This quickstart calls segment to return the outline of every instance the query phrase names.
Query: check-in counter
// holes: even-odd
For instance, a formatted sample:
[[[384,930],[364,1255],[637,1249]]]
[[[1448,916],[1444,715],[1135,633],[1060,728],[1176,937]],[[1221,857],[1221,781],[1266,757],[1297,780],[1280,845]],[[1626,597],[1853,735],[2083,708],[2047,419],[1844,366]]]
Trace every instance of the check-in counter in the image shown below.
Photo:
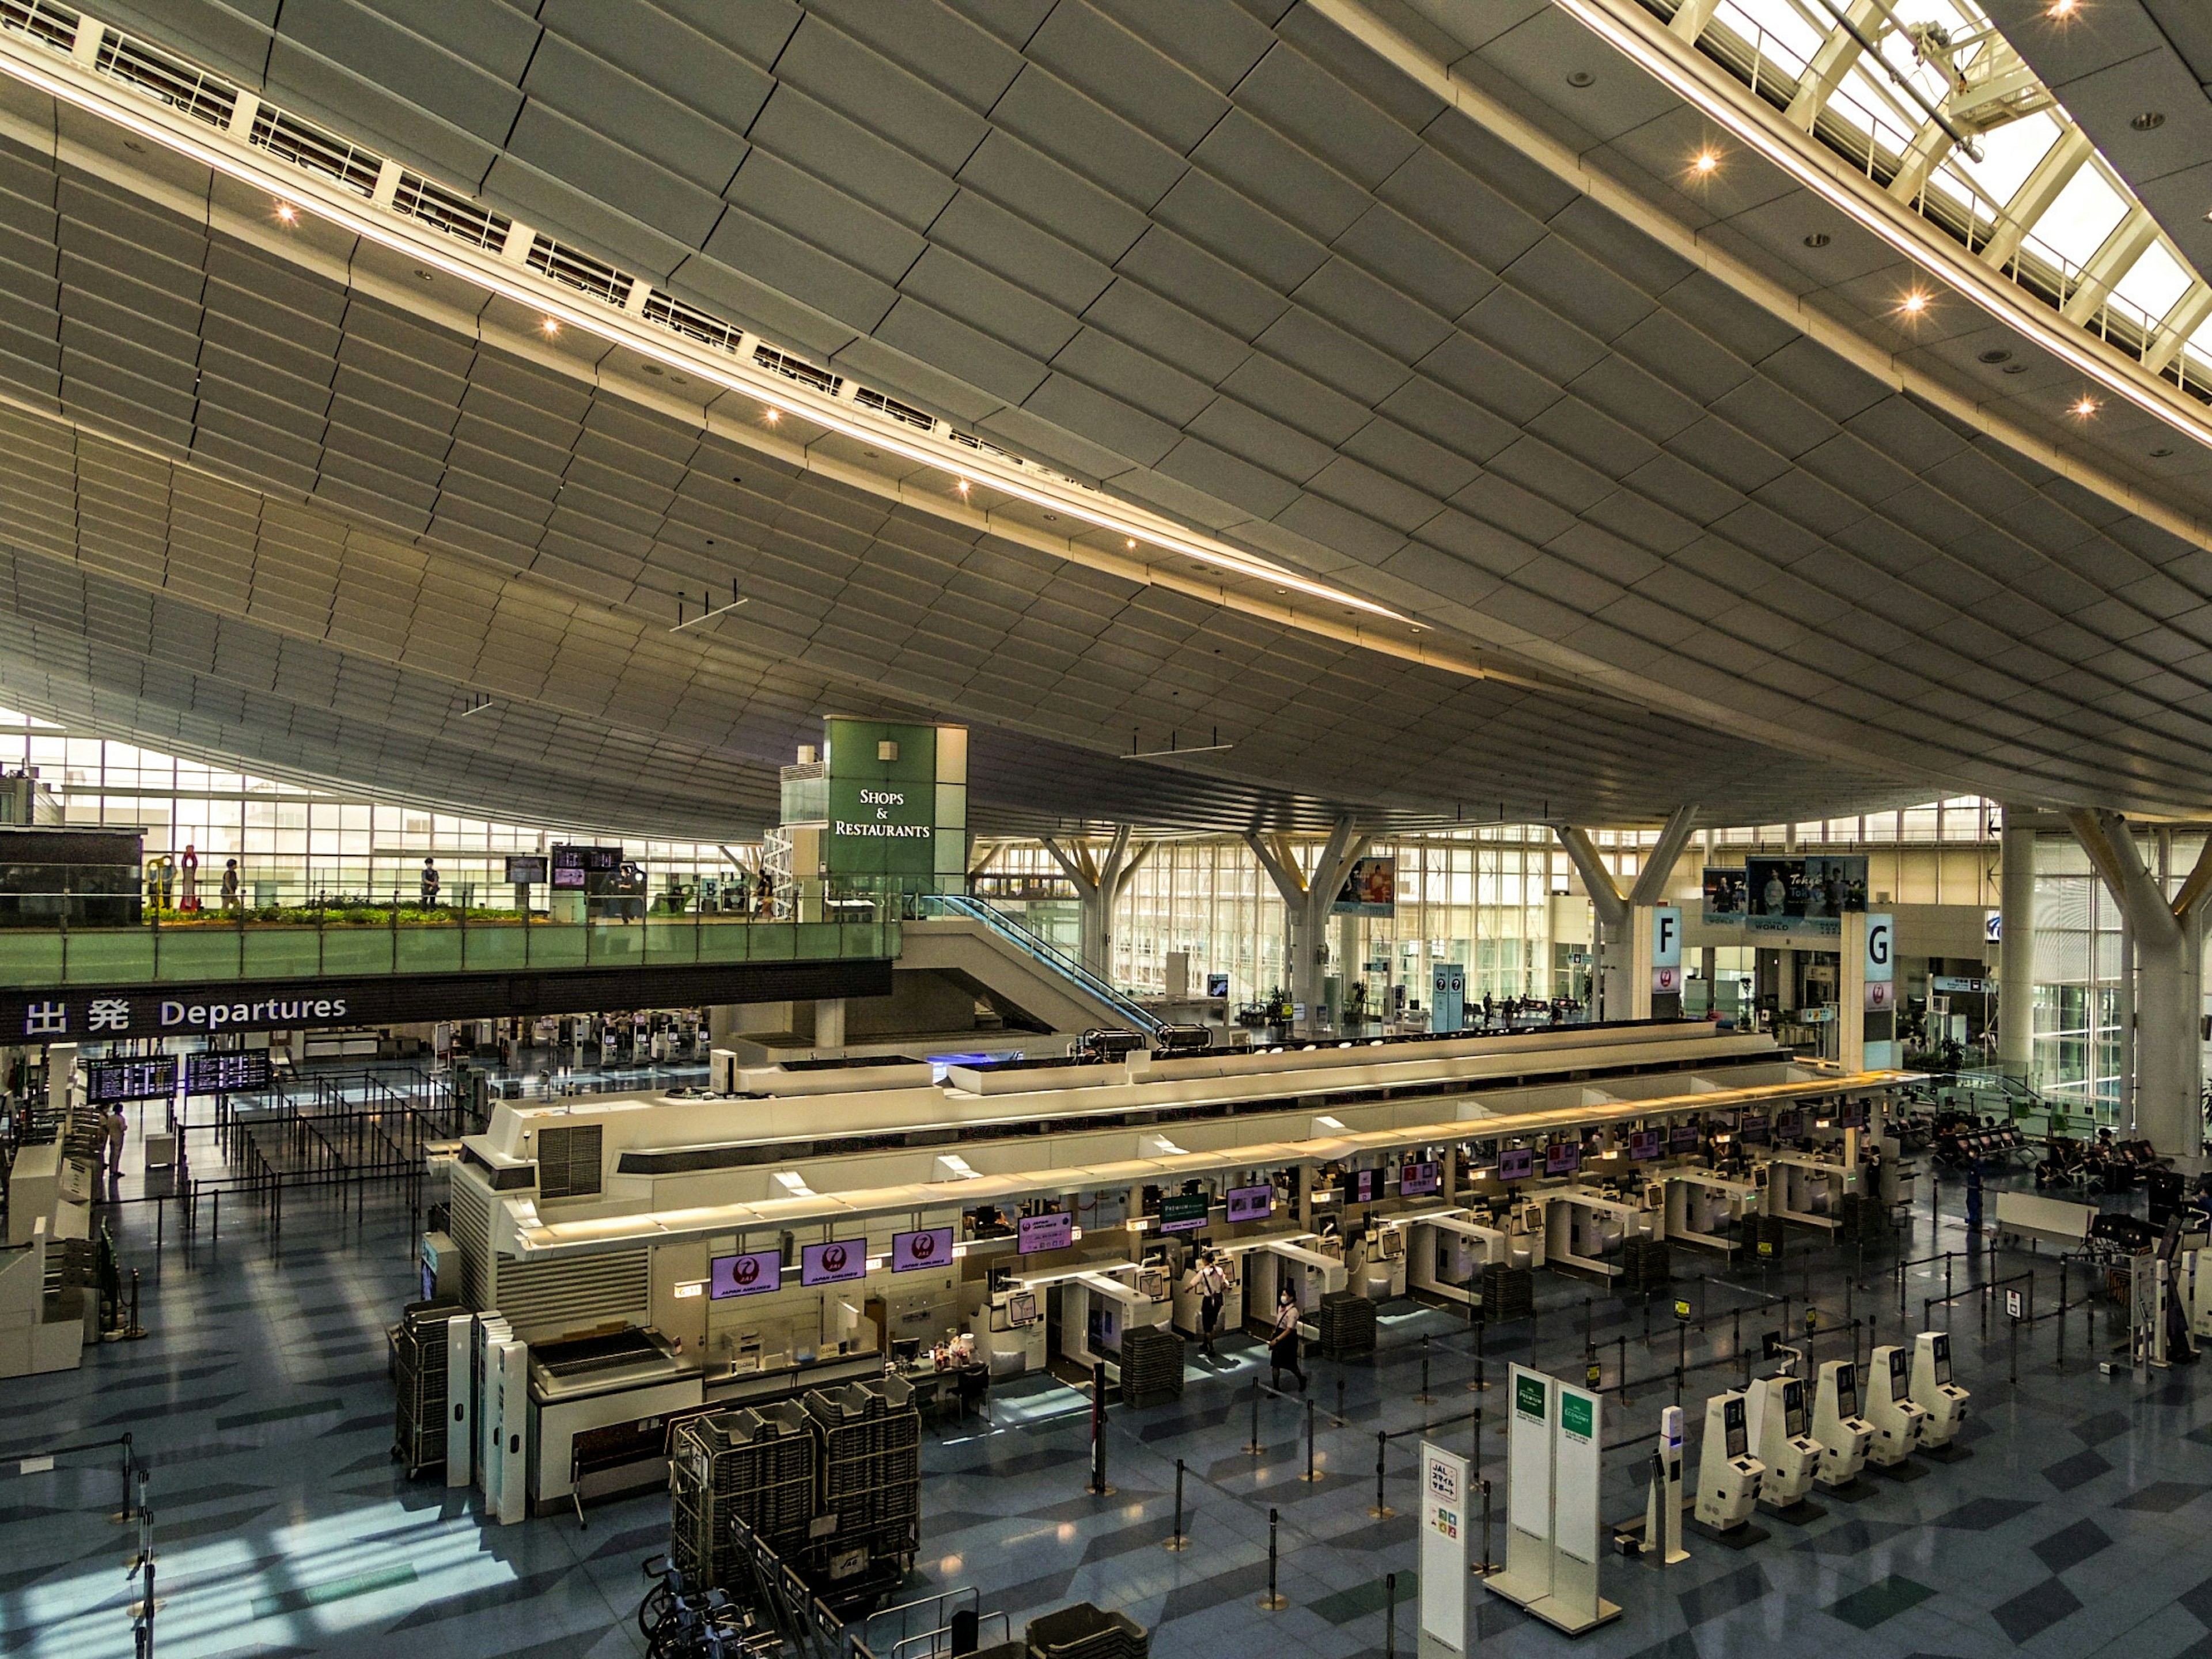
[[[1770,1217],[1832,1232],[1839,1227],[1843,1195],[1857,1188],[1857,1171],[1834,1159],[1806,1153],[1782,1152],[1769,1158],[1765,1169],[1765,1212]]]
[[[1610,1279],[1624,1271],[1619,1257],[1627,1240],[1642,1236],[1648,1224],[1641,1206],[1578,1187],[1544,1193],[1546,1266],[1554,1268],[1565,1267]]]
[[[1408,1223],[1407,1286],[1445,1299],[1475,1305],[1480,1300],[1482,1273],[1487,1266],[1511,1261],[1514,1239],[1507,1231],[1478,1222],[1456,1211],[1423,1216]]]
[[[1253,1245],[1245,1252],[1243,1279],[1245,1291],[1243,1310],[1246,1324],[1265,1328],[1273,1325],[1279,1293],[1287,1285],[1302,1316],[1302,1333],[1317,1336],[1317,1331],[1308,1328],[1325,1295],[1345,1288],[1347,1276],[1340,1249],[1316,1248],[1328,1242],[1309,1233],[1291,1239],[1274,1238]]]
[[[1086,1368],[1104,1362],[1111,1381],[1119,1379],[1122,1338],[1128,1330],[1143,1327],[1167,1327],[1172,1315],[1172,1301],[1164,1274],[1157,1269],[1139,1273],[1127,1263],[1105,1270],[1080,1272],[1058,1285],[1060,1341],[1061,1356]]]
[[[1736,1223],[1756,1210],[1761,1191],[1754,1183],[1735,1180],[1700,1167],[1683,1166],[1662,1172],[1665,1186],[1665,1226],[1667,1240],[1725,1253],[1734,1250]]]

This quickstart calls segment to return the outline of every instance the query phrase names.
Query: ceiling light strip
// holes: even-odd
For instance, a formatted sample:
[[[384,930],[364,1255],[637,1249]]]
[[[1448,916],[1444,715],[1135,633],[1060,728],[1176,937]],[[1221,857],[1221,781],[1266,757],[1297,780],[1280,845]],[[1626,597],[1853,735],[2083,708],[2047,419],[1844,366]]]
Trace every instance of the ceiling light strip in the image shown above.
[[[85,73],[74,59],[27,46],[27,37],[13,30],[0,33],[0,70],[257,190],[302,204],[349,232],[531,308],[560,326],[573,326],[761,401],[766,407],[959,479],[971,479],[1030,505],[1069,515],[1084,524],[1381,620],[1407,624],[1412,619],[1389,606],[1313,579],[1175,524],[1079,483],[1024,476],[1024,463],[990,445],[958,446],[922,434],[889,412],[865,419],[844,399],[751,366],[736,347],[763,343],[733,328],[729,347],[703,349],[665,322],[648,323],[623,305],[636,278],[603,294],[553,275],[552,240],[518,225],[507,240],[523,240],[534,258],[518,264],[500,253],[423,232],[304,167],[278,172],[269,163],[283,160],[143,94],[127,99],[114,94],[137,90],[129,82],[106,82]],[[585,310],[579,300],[604,301]]]

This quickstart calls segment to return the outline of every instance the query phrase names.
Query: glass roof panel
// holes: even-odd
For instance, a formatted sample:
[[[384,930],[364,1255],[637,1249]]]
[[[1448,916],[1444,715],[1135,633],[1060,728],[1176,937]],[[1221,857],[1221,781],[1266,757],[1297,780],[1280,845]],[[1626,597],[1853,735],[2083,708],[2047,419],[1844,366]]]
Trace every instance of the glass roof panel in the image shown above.
[[[2116,285],[2116,297],[2154,319],[2162,318],[2189,288],[2192,276],[2161,242],[2154,243]]]
[[[2088,259],[2125,214],[2129,204],[2094,165],[2084,165],[2042,216],[2028,228],[2033,239],[2078,266]]]
[[[2051,112],[2045,112],[1997,127],[1981,137],[1984,159],[1976,163],[1960,151],[1954,151],[1951,165],[1973,181],[1990,200],[1999,205],[2010,200],[2041,160],[2059,140],[2063,128]]]
[[[1715,15],[1716,19],[1753,41],[1762,35],[1788,59],[1794,72],[1810,60],[1829,31],[1814,26],[1790,0],[1723,0]]]

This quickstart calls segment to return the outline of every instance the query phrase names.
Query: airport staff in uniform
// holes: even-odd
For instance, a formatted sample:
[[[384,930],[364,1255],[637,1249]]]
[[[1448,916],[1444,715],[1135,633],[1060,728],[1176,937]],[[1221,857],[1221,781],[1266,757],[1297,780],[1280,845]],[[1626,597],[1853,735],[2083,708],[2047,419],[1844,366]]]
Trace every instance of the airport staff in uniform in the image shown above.
[[[1300,1314],[1294,1297],[1288,1287],[1279,1291],[1276,1315],[1270,1341],[1270,1356],[1273,1383],[1279,1385],[1281,1373],[1287,1369],[1297,1377],[1300,1391],[1304,1391],[1308,1381],[1300,1364],[1298,1327]]]
[[[1215,1345],[1227,1286],[1227,1277],[1216,1257],[1210,1253],[1205,1256],[1193,1274],[1193,1287],[1200,1297],[1200,1328],[1203,1353],[1215,1355]]]

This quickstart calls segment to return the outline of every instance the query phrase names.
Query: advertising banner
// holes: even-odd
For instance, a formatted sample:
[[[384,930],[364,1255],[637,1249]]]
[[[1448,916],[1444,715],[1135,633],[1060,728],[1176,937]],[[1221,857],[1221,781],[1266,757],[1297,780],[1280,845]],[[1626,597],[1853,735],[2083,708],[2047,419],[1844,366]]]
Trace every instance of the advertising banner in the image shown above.
[[[1391,918],[1395,915],[1395,859],[1392,857],[1364,857],[1355,860],[1331,908],[1332,915]]]
[[[1561,1553],[1592,1566],[1599,1561],[1601,1525],[1599,1513],[1600,1460],[1599,1441],[1600,1401],[1597,1395],[1562,1381],[1556,1384],[1559,1419],[1554,1466],[1554,1541]]]
[[[1461,964],[1434,962],[1431,967],[1431,1031],[1437,1033],[1459,1032],[1464,1024],[1465,968]]]
[[[1703,870],[1703,920],[1707,926],[1741,926],[1747,913],[1746,872],[1741,867],[1708,866]]]
[[[1747,858],[1745,872],[1747,925],[1751,931],[1839,935],[1842,914],[1866,909],[1868,860],[1863,856],[1753,857]]]
[[[1469,1650],[1467,1613],[1471,1529],[1468,1523],[1468,1500],[1472,1487],[1468,1459],[1425,1441],[1420,1448],[1421,1504],[1419,1565],[1420,1629],[1423,1636],[1457,1654]]]

